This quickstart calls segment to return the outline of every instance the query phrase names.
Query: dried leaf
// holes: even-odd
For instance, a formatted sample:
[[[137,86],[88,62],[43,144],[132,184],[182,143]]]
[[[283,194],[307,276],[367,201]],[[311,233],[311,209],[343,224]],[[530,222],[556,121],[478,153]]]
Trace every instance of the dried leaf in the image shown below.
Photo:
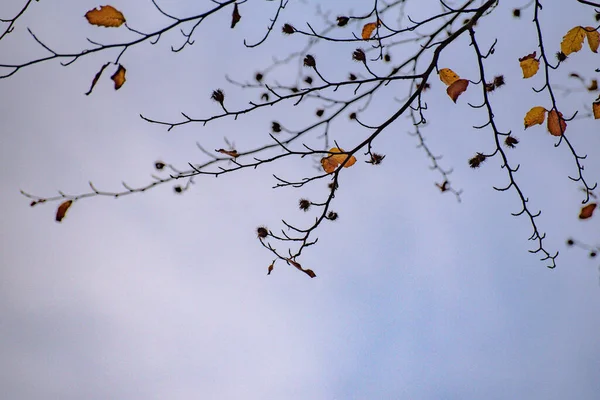
[[[367,40],[371,38],[372,33],[374,32],[377,27],[378,23],[376,22],[372,22],[364,25],[362,31],[361,36],[363,40]]]
[[[57,210],[56,217],[56,221],[60,223],[65,216],[67,211],[72,204],[73,200],[68,200],[62,203],[61,203]]]
[[[447,93],[454,102],[456,103],[458,97],[467,89],[469,82],[468,80],[464,79],[458,79],[447,88]]]
[[[455,73],[455,72],[448,68],[444,68],[439,71],[439,76],[441,81],[448,86],[452,85],[455,82],[461,78]]]
[[[536,59],[536,51],[530,54],[519,59],[520,64],[523,74],[524,79],[530,78],[536,74],[539,68],[539,60]]]
[[[561,43],[561,52],[568,56],[570,54],[581,50],[586,33],[585,29],[580,26],[576,26],[567,32],[563,39]]]
[[[240,20],[241,19],[241,15],[239,14],[238,5],[237,3],[234,3],[234,9],[232,13],[231,28],[233,29]]]
[[[588,26],[589,27],[585,27],[585,31],[588,42],[588,44],[592,52],[597,53],[599,45],[600,45],[600,33],[593,28]]]
[[[119,66],[117,70],[111,77],[111,78],[114,82],[114,89],[116,90],[120,89],[122,85],[126,82],[125,73],[126,75],[126,70],[123,66],[119,64]]]
[[[592,217],[594,211],[597,205],[596,203],[590,203],[582,208],[579,215],[579,219],[587,219],[591,217]]]
[[[275,259],[268,267],[268,271],[267,275],[270,275],[274,268]]]
[[[592,105],[593,114],[595,119],[600,119],[600,96]]]
[[[214,150],[220,153],[225,154],[231,157],[236,158],[240,155],[239,154],[237,151],[238,150],[233,150],[217,149],[219,150]]]
[[[105,64],[101,67],[101,68],[97,73],[93,79],[91,86],[88,92],[85,93],[85,95],[89,95],[92,93],[93,89],[101,76],[106,67],[111,63],[109,62]]]
[[[587,90],[590,91],[594,91],[598,90],[598,81],[596,79],[592,79],[590,86],[587,87]]]
[[[312,270],[308,269],[303,269],[301,265],[297,262],[289,258],[285,259],[292,265],[301,271],[305,273],[310,277],[312,278],[316,277],[316,275]]]
[[[524,125],[526,129],[534,125],[541,124],[545,121],[545,115],[547,110],[543,107],[537,106],[530,109],[527,113],[524,119]]]
[[[93,25],[107,27],[120,27],[126,20],[123,14],[119,11],[110,5],[100,6],[100,9],[93,9],[87,12],[85,16],[89,23]]]
[[[356,157],[352,156],[346,161],[349,155],[345,154],[333,154],[329,156],[321,159],[321,164],[325,172],[329,174],[335,171],[336,168],[345,161],[344,167],[348,168],[356,163]],[[334,147],[329,150],[329,152],[334,153],[344,153],[345,150]]]
[[[552,110],[548,112],[548,121],[547,126],[550,133],[555,136],[561,136],[565,132],[567,124],[562,117],[562,113],[556,111],[556,110]]]

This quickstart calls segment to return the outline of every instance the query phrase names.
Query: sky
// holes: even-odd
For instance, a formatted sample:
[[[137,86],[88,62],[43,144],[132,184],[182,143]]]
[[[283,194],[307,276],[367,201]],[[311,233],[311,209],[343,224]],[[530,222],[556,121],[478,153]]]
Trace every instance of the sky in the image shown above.
[[[292,179],[316,173],[314,160],[299,159],[216,177],[197,177],[190,190],[178,196],[170,183],[138,195],[120,198],[96,197],[75,202],[61,224],[54,221],[57,203],[31,206],[20,190],[43,196],[88,192],[90,180],[101,190],[120,190],[122,180],[135,187],[149,183],[158,159],[182,168],[208,159],[195,145],[197,141],[209,150],[226,147],[224,136],[240,150],[267,141],[273,119],[294,130],[313,120],[318,101],[296,107],[288,103],[239,118],[167,129],[143,121],[138,115],[175,122],[184,113],[201,118],[221,111],[209,94],[222,87],[228,108],[242,108],[261,94],[232,86],[224,76],[246,83],[276,59],[304,47],[301,35],[281,36],[278,26],[264,45],[247,50],[242,43],[260,40],[276,8],[273,2],[250,1],[239,5],[242,21],[231,30],[229,9],[205,21],[195,33],[195,44],[175,54],[169,48],[182,42],[179,33],[165,34],[155,46],[144,44],[127,51],[120,61],[127,69],[127,81],[119,91],[113,91],[110,66],[90,96],[84,96],[96,71],[119,52],[92,54],[64,68],[56,60],[26,68],[0,82],[0,162],[3,212],[0,217],[0,389],[6,399],[462,399],[499,398],[594,399],[600,391],[600,271],[585,251],[564,246],[568,236],[598,244],[598,219],[577,220],[584,193],[567,176],[576,172],[572,155],[539,125],[523,131],[523,115],[533,106],[550,104],[546,94],[530,90],[543,84],[541,75],[523,81],[517,59],[538,49],[530,6],[517,21],[510,13],[527,2],[505,2],[476,26],[478,38],[489,45],[497,38],[496,52],[487,60],[486,74],[504,74],[507,84],[491,96],[501,130],[512,130],[521,143],[507,154],[521,167],[516,176],[533,210],[543,209],[538,221],[549,249],[561,251],[553,271],[529,252],[531,227],[526,219],[509,215],[520,210],[515,191],[495,192],[507,179],[496,157],[473,171],[466,161],[477,152],[491,150],[492,131],[471,129],[486,120],[485,112],[467,107],[481,100],[480,88],[473,85],[453,104],[435,75],[424,97],[428,106],[424,137],[446,167],[453,167],[452,184],[463,191],[460,204],[451,193],[440,193],[433,183],[441,181],[412,135],[410,119],[401,117],[377,138],[375,148],[387,156],[381,165],[372,167],[360,153],[358,164],[343,171],[333,207],[340,217],[318,229],[319,244],[307,249],[298,261],[317,272],[314,280],[279,261],[269,276],[265,273],[273,258],[258,242],[255,231],[260,224],[278,232],[282,219],[308,225],[316,214],[297,210],[300,197],[318,201],[327,195],[324,182],[300,189],[274,189],[274,174]],[[88,38],[108,44],[133,33],[89,26],[82,15],[99,4],[70,0],[55,4],[35,1],[0,45],[0,64],[20,62],[48,54],[27,34],[27,27],[58,52],[86,49]],[[583,115],[598,93],[589,93],[568,73],[577,72],[589,81],[597,75],[597,56],[584,47],[551,75],[559,89],[557,100],[567,116],[579,109],[581,117],[567,123],[572,143],[586,155],[585,172],[592,182],[600,180],[600,141],[597,122]],[[545,2],[540,14],[548,53],[556,53],[563,35],[575,25],[596,25],[593,8],[574,2]],[[291,2],[280,19],[298,27],[323,26],[323,18],[369,12],[364,2],[329,1],[318,13],[314,1]],[[344,77],[350,70],[365,74],[349,57],[356,45],[319,44],[312,51],[325,76]],[[439,64],[475,81],[478,73],[466,35],[444,50]],[[169,23],[147,2],[112,2],[138,30],[152,30]],[[390,85],[361,116],[368,124],[380,123],[397,109],[408,88]],[[332,126],[331,135],[341,146],[352,147],[366,131],[345,120]],[[178,16],[213,8],[214,3],[172,0],[159,3]],[[407,2],[411,17],[422,20],[440,5],[433,2]],[[297,75],[296,63],[273,73],[281,81]],[[20,4],[0,5],[0,18],[14,15]],[[347,37],[361,28],[354,25],[334,34]],[[392,64],[406,54],[400,45],[392,53]]]

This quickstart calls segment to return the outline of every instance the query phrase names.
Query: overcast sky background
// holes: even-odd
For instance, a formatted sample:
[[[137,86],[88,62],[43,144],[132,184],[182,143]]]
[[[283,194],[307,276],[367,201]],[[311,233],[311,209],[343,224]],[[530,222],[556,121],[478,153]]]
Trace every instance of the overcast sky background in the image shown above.
[[[426,95],[430,125],[423,130],[434,153],[443,154],[455,186],[464,190],[461,204],[450,193],[440,194],[433,184],[440,181],[413,137],[409,120],[401,118],[378,138],[375,150],[387,155],[383,164],[374,168],[363,161],[344,171],[333,207],[341,219],[321,226],[318,245],[308,249],[299,261],[319,275],[314,280],[279,261],[270,277],[265,275],[272,258],[258,243],[254,230],[261,224],[279,230],[281,218],[307,225],[315,215],[297,210],[299,197],[320,201],[326,196],[325,182],[301,190],[273,190],[273,173],[293,179],[314,173],[314,165],[308,158],[215,178],[202,176],[184,196],[174,195],[171,184],[121,199],[94,198],[74,203],[61,225],[53,221],[58,202],[30,208],[20,189],[44,196],[88,191],[88,180],[104,190],[118,190],[122,180],[135,187],[149,182],[157,159],[182,166],[207,159],[194,145],[197,140],[209,149],[224,147],[223,136],[235,142],[239,151],[267,140],[273,119],[294,130],[315,119],[316,102],[303,109],[288,104],[239,119],[167,130],[140,120],[139,114],[176,121],[182,111],[201,118],[221,111],[209,98],[213,89],[224,88],[229,108],[240,108],[259,96],[227,85],[224,74],[247,82],[274,57],[302,47],[301,37],[282,37],[278,28],[264,45],[252,51],[243,48],[242,39],[259,40],[277,4],[252,1],[240,5],[241,21],[234,31],[229,28],[230,9],[205,21],[195,34],[196,43],[179,54],[169,50],[183,39],[177,32],[164,36],[156,47],[145,44],[127,51],[120,62],[128,69],[126,85],[115,93],[107,70],[90,97],[84,95],[99,67],[118,53],[94,54],[64,68],[54,61],[28,68],[0,82],[0,156],[2,203],[0,227],[0,397],[10,399],[350,399],[380,398],[457,399],[501,398],[594,399],[600,392],[600,291],[598,265],[585,252],[563,246],[567,236],[598,242],[598,216],[586,222],[577,219],[583,194],[566,176],[576,172],[571,154],[540,126],[523,131],[523,114],[534,105],[551,106],[546,93],[536,94],[529,88],[542,86],[542,74],[524,82],[517,59],[537,49],[531,7],[516,21],[510,11],[522,2],[506,2],[477,26],[480,43],[500,42],[485,68],[489,77],[503,73],[508,84],[492,96],[500,130],[512,130],[522,143],[507,154],[522,167],[517,176],[533,210],[544,209],[539,221],[548,248],[562,251],[554,271],[528,252],[531,227],[525,218],[509,216],[520,209],[515,192],[494,192],[507,181],[498,159],[488,160],[478,171],[470,169],[466,161],[478,151],[490,152],[493,138],[489,130],[475,131],[470,127],[485,122],[485,113],[466,106],[481,101],[480,88],[471,86],[454,105],[435,76]],[[131,36],[126,32],[89,26],[82,16],[97,2],[35,2],[0,46],[0,63],[21,61],[47,54],[27,35],[26,26],[53,48],[65,52],[87,47],[86,37],[105,42]],[[562,36],[575,25],[595,25],[593,8],[571,1],[545,2],[541,14],[548,53],[557,52]],[[600,123],[585,117],[568,123],[569,137],[580,152],[589,154],[585,172],[591,182],[600,180]],[[355,44],[345,47],[316,47],[313,52],[326,76],[343,77],[350,71],[365,72],[348,61]],[[578,82],[566,76],[575,71],[590,80],[600,63],[586,46],[551,76],[558,86],[578,88]],[[449,67],[465,78],[478,79],[474,56],[466,35],[443,53],[439,67]],[[136,29],[152,30],[167,23],[147,1],[113,3]],[[389,85],[390,96],[363,115],[372,125],[390,116],[407,90]],[[292,2],[279,23],[316,21],[314,2]],[[557,98],[566,116],[594,101],[598,94],[582,91]],[[364,131],[345,122],[331,131],[342,147],[353,147]],[[215,3],[176,0],[160,3],[177,15],[208,9]],[[355,10],[358,15],[368,10],[367,2],[331,2],[331,18]],[[433,2],[415,2],[410,15],[421,19],[440,7]],[[1,5],[0,17],[12,16],[22,4]],[[349,35],[354,26],[335,35]]]

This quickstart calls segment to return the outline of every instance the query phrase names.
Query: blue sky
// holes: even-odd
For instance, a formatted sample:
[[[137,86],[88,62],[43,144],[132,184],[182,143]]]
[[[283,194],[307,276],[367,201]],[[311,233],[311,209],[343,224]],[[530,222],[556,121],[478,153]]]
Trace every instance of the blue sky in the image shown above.
[[[175,55],[168,49],[182,39],[178,34],[163,37],[158,45],[130,49],[121,60],[128,70],[127,83],[115,93],[106,73],[91,96],[83,96],[99,67],[116,55],[91,55],[65,68],[54,62],[30,67],[0,82],[0,160],[4,212],[0,216],[0,385],[5,399],[197,399],[364,399],[595,398],[600,389],[597,373],[600,369],[600,293],[598,265],[583,252],[563,246],[568,236],[598,241],[598,220],[577,221],[582,193],[566,176],[575,172],[572,156],[540,127],[522,130],[522,116],[534,105],[548,106],[547,96],[529,90],[542,85],[541,76],[523,81],[517,59],[537,49],[529,8],[518,21],[511,18],[510,10],[521,3],[504,4],[476,28],[482,42],[499,39],[496,53],[486,66],[490,75],[504,74],[508,84],[492,96],[501,129],[512,130],[522,143],[508,155],[522,165],[517,177],[533,208],[544,210],[539,220],[549,248],[562,251],[554,271],[528,252],[530,227],[526,219],[509,216],[519,208],[515,192],[497,193],[491,188],[507,181],[496,158],[474,171],[466,163],[475,152],[490,150],[491,132],[471,129],[486,117],[466,104],[480,100],[480,91],[473,85],[454,105],[435,76],[426,95],[429,125],[423,130],[429,144],[453,170],[452,182],[463,190],[462,203],[434,188],[439,177],[428,169],[429,161],[408,134],[410,121],[401,117],[375,143],[387,159],[377,168],[360,161],[343,173],[334,206],[341,219],[321,227],[319,243],[301,256],[302,265],[318,273],[314,280],[281,263],[266,277],[271,257],[257,242],[255,228],[262,224],[277,230],[281,218],[308,224],[315,215],[297,210],[298,198],[322,199],[324,183],[299,190],[273,189],[273,173],[292,178],[314,173],[314,163],[300,159],[237,174],[198,178],[191,191],[177,197],[169,185],[123,199],[95,198],[77,202],[60,225],[54,221],[55,203],[30,208],[20,189],[42,195],[85,192],[89,180],[101,189],[117,190],[122,180],[135,186],[147,183],[158,158],[180,166],[205,160],[194,142],[213,149],[224,147],[224,135],[240,148],[268,139],[271,121],[278,120],[294,130],[312,116],[314,106],[272,108],[236,121],[224,120],[206,126],[190,125],[169,131],[141,120],[139,114],[175,121],[181,111],[203,117],[220,110],[209,98],[212,90],[223,87],[230,107],[241,107],[258,96],[227,85],[224,74],[245,82],[272,61],[303,44],[299,36],[283,37],[278,32],[264,45],[252,51],[243,48],[242,39],[257,40],[275,8],[271,2],[248,2],[240,5],[242,20],[235,30],[229,30],[229,11],[208,21],[197,33],[195,45]],[[106,42],[120,38],[121,31],[90,27],[81,15],[99,4],[74,0],[56,5],[36,2],[0,46],[0,62],[26,59],[46,54],[27,36],[26,26],[61,52],[86,46],[86,37]],[[542,15],[546,45],[555,52],[563,35],[574,25],[595,25],[593,9],[573,2],[545,3]],[[582,118],[568,123],[573,144],[589,155],[585,170],[592,181],[600,180],[600,143],[596,121]],[[476,81],[475,59],[465,36],[444,53],[439,64]],[[313,53],[328,76],[361,68],[349,61],[350,47],[316,47]],[[591,80],[598,56],[583,48],[552,76],[560,86],[577,86],[567,74],[576,70]],[[146,1],[114,3],[135,27],[150,29],[165,23]],[[406,88],[389,86],[388,95],[363,115],[372,124],[394,112]],[[282,19],[299,26],[314,19],[314,2],[293,2]],[[568,115],[592,101],[598,94],[581,92],[557,97]],[[343,146],[351,146],[365,132],[344,121],[331,134]],[[331,2],[332,15],[367,9],[360,3]],[[186,12],[187,1],[164,2],[174,12]],[[415,17],[429,15],[432,5],[410,8]],[[16,5],[0,7],[0,17],[13,14]],[[282,80],[295,69],[279,72]]]

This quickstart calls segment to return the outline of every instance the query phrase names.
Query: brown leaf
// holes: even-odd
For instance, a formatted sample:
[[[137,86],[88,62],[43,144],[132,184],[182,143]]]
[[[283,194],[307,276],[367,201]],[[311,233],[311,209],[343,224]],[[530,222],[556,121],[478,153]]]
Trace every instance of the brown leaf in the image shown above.
[[[582,208],[579,215],[579,219],[587,219],[591,217],[597,205],[596,203],[590,203]]]
[[[236,158],[240,155],[239,154],[237,151],[238,150],[233,150],[217,149],[219,150],[214,150],[220,153],[225,154],[231,157]]]
[[[454,102],[456,103],[458,97],[467,89],[469,82],[468,80],[464,79],[458,79],[447,88],[447,93]]]
[[[126,20],[123,14],[119,11],[110,5],[100,6],[100,9],[93,9],[87,12],[85,16],[89,23],[93,25],[107,27],[120,27]]]
[[[126,74],[126,70],[123,66],[119,64],[119,66],[117,70],[111,77],[111,78],[114,82],[114,89],[117,90],[121,88],[122,86],[126,81],[125,74]]]
[[[274,268],[274,262],[276,261],[273,261],[268,267],[268,271],[267,275],[270,275]]]
[[[72,200],[68,200],[62,203],[61,203],[57,210],[56,217],[56,221],[60,223],[65,216],[67,211],[72,204]]]
[[[565,132],[567,125],[562,117],[562,113],[555,111],[557,110],[552,110],[548,112],[548,117],[547,126],[548,130],[552,135],[557,136],[561,136]]]
[[[287,261],[292,265],[301,271],[305,273],[310,277],[312,278],[316,277],[316,275],[312,270],[308,269],[303,269],[301,265],[297,262],[291,259],[292,258],[287,258],[286,261]]]
[[[595,119],[600,119],[600,96],[592,105],[593,114]]]
[[[592,79],[590,86],[587,87],[587,90],[590,91],[594,91],[598,90],[598,81],[596,79]]]
[[[111,63],[109,62],[105,64],[104,64],[101,68],[97,73],[93,79],[91,86],[89,90],[85,95],[89,95],[92,93],[93,89],[95,86],[106,67]]]
[[[232,13],[231,28],[233,29],[240,20],[241,19],[241,15],[239,14],[238,5],[237,3],[234,3],[234,9]]]

